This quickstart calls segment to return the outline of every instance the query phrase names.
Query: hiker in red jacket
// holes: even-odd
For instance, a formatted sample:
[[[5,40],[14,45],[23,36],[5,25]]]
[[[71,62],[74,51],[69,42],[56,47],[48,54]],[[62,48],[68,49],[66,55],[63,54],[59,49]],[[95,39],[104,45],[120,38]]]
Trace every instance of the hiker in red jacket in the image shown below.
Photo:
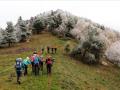
[[[48,56],[46,60],[46,62],[47,74],[51,74],[52,61],[52,57],[50,56]]]

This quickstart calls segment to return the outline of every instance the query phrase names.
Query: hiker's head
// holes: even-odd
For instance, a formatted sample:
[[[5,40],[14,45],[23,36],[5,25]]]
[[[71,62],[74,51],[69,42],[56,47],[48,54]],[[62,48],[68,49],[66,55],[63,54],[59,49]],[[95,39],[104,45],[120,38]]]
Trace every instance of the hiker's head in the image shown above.
[[[37,53],[36,49],[33,53],[33,54],[37,54]]]
[[[22,60],[22,58],[17,58],[16,61],[18,61]]]
[[[25,58],[28,60],[31,58],[27,57]]]
[[[53,57],[50,55],[48,55],[47,58],[51,59]]]
[[[19,60],[22,60],[22,58],[19,58]]]

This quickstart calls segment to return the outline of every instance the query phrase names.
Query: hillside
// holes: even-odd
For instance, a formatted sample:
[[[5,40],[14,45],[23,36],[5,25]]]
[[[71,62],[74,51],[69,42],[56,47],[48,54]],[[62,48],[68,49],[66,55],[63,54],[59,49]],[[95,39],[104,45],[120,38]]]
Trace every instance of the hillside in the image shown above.
[[[73,58],[77,58],[80,60],[82,57],[82,61],[88,63],[88,64],[92,64],[99,63],[100,60],[104,58],[107,58],[107,60],[118,66],[120,66],[120,52],[118,51],[120,47],[119,43],[120,39],[120,33],[103,25],[101,25],[92,21],[88,19],[77,16],[74,15],[69,12],[58,9],[57,10],[53,10],[41,13],[35,16],[34,16],[27,20],[23,20],[21,15],[20,17],[19,17],[16,24],[14,26],[13,24],[10,20],[10,22],[7,22],[7,26],[6,29],[4,29],[0,28],[0,48],[10,47],[16,45],[15,43],[24,42],[29,42],[31,36],[40,34],[42,31],[49,32],[56,36],[66,39],[73,39],[77,41],[78,42],[76,46],[70,53],[70,54]],[[116,45],[113,44],[118,44]]]
[[[63,49],[66,42],[48,33],[44,33],[42,34],[41,34],[33,36],[30,42],[22,43],[18,43],[15,47],[7,48],[0,49],[0,90],[119,90],[120,88],[120,69],[110,65],[108,66],[104,66],[100,65],[96,66],[91,66],[84,64],[81,62],[73,59],[68,56],[63,54]],[[32,54],[33,49],[35,48],[38,50],[42,47],[48,45],[55,45],[58,47],[58,51],[57,54],[52,55],[55,59],[55,61],[53,67],[53,71],[51,76],[47,76],[46,73],[46,69],[44,65],[44,71],[42,75],[35,77],[35,76],[31,74],[31,66],[29,66],[29,75],[24,77],[23,75],[22,80],[22,84],[20,85],[16,84],[16,77],[14,77],[14,72],[15,74],[14,68],[15,58],[20,57],[24,58],[29,55]],[[71,42],[73,47],[76,43],[72,39]],[[11,74],[13,75],[12,80],[9,80],[9,78]]]

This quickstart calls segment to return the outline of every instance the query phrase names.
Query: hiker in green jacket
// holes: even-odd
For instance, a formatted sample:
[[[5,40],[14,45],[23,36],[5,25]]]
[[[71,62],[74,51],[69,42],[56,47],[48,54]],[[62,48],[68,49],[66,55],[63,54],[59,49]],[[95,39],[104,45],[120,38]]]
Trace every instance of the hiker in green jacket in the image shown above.
[[[28,74],[28,73],[27,69],[29,64],[31,64],[29,57],[27,57],[27,58],[23,60],[22,65],[22,66],[24,70],[24,76]]]

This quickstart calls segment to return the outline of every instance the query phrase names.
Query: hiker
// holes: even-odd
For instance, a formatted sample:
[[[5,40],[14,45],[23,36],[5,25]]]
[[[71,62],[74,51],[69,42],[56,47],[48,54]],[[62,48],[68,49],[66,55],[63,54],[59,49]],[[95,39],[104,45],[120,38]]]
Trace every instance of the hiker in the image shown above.
[[[50,56],[48,56],[46,60],[46,62],[47,74],[51,74],[52,61],[52,57]]]
[[[40,66],[41,71],[43,71],[43,65],[44,59],[42,54],[40,57],[39,67]]]
[[[25,77],[28,73],[27,69],[29,64],[31,64],[30,59],[28,56],[27,58],[23,60],[22,65],[24,69],[24,75]]]
[[[17,77],[17,83],[20,84],[21,84],[20,79],[22,72],[22,58],[18,58],[17,57],[15,66]]]
[[[43,47],[41,50],[43,55],[44,49]]]
[[[55,54],[57,51],[57,47],[55,45],[54,50]]]
[[[52,47],[51,49],[52,55],[54,52],[54,47]]]
[[[34,55],[31,55],[30,57],[32,68],[32,73],[34,73]]]
[[[33,53],[33,54],[37,54],[37,53],[36,49]]]
[[[50,46],[47,46],[47,53],[50,53]]]
[[[54,46],[52,48],[52,54],[55,54],[57,52],[57,48],[58,47]]]
[[[39,75],[39,65],[40,59],[38,55],[36,54],[34,58],[34,71],[35,75]]]

